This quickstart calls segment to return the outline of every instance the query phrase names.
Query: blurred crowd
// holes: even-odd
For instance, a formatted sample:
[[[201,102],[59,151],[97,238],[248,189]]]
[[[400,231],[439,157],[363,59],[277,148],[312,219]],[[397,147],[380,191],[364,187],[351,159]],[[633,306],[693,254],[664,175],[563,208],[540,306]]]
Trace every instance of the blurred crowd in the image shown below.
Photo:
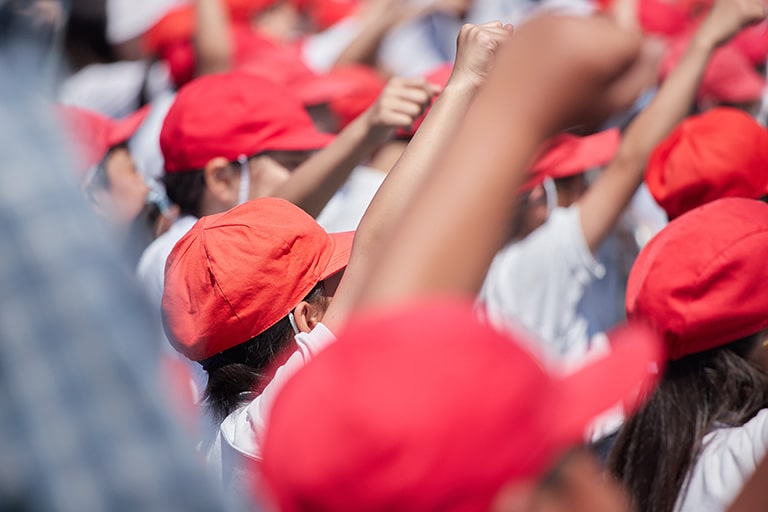
[[[0,510],[150,510],[610,512],[759,512],[768,504],[768,294],[761,282],[768,277],[768,103],[765,99],[768,55],[768,5],[762,0],[0,0],[0,329]]]

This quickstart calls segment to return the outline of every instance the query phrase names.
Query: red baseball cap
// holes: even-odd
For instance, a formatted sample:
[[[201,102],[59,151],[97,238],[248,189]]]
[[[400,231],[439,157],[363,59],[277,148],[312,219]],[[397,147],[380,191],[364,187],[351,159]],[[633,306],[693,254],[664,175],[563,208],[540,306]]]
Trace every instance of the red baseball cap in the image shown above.
[[[312,217],[290,202],[275,198],[262,198],[247,202],[224,213],[201,218],[195,225],[175,246],[166,262],[164,292],[162,302],[163,322],[170,341],[179,352],[194,361],[201,361],[246,341],[265,331],[287,315],[318,283],[346,267],[351,251],[353,233],[328,234]]]
[[[629,275],[626,296],[627,318],[646,322],[656,328],[665,341],[670,359],[678,359],[687,355],[712,349],[756,333],[768,327],[768,296],[764,284],[768,278],[768,269],[764,256],[768,251],[768,205],[752,199],[727,198],[717,200],[683,214],[666,227],[642,249]]]
[[[150,54],[162,55],[165,48],[177,44],[192,41],[196,28],[196,6],[192,4],[184,4],[176,7],[168,12],[149,29],[142,37],[143,46]],[[235,24],[247,24],[252,16],[264,11],[276,4],[276,0],[225,0],[224,5],[227,9],[231,21]]]
[[[731,41],[732,46],[739,50],[748,60],[752,65],[757,66],[765,64],[768,57],[768,22],[764,21],[758,24],[748,27],[740,31]]]
[[[693,208],[722,197],[742,197],[756,199],[768,194],[768,131],[742,110],[728,108],[717,108],[700,115],[690,117],[684,121],[663,141],[656,147],[650,157],[645,178],[646,183],[651,193],[670,218],[674,218]]]
[[[142,124],[149,113],[150,107],[146,106],[123,119],[113,119],[96,112],[77,107],[58,105],[57,110],[69,133],[73,134],[75,143],[81,155],[83,163],[82,170],[84,172],[101,161],[110,149],[129,140]]]
[[[283,88],[265,79],[242,73],[225,73],[205,76],[191,82],[179,92],[165,119],[160,136],[160,144],[165,161],[165,170],[169,173],[202,169],[212,158],[223,157],[233,161],[242,155],[251,156],[266,151],[314,150],[325,147],[334,137],[318,131],[300,101]]]
[[[723,103],[735,104],[751,102],[762,98],[765,87],[765,79],[757,72],[744,54],[735,47],[732,42],[717,49],[712,55],[701,81],[697,95],[698,99],[711,98]],[[674,68],[681,58],[690,40],[690,35],[678,39],[670,45],[667,54],[662,62],[661,71],[662,78],[666,77]]]
[[[633,409],[657,377],[651,368],[662,359],[662,344],[648,329],[625,329],[615,335],[611,353],[567,378],[551,374],[510,336],[503,335],[478,320],[470,300],[438,298],[399,305],[353,318],[335,342],[314,358],[283,387],[271,411],[264,442],[262,468],[268,490],[282,511],[314,510],[357,511],[489,510],[494,495],[510,480],[540,477],[568,448],[584,440],[587,427],[597,415],[626,400]]]
[[[544,147],[542,154],[536,161],[531,170],[532,176],[522,189],[528,190],[541,183],[547,178],[557,179],[572,176],[583,173],[593,168],[605,166],[613,160],[619,148],[621,140],[620,130],[613,128],[587,136],[581,136],[565,133],[552,138]]]
[[[308,68],[302,59],[299,45],[286,45],[252,29],[235,31],[236,57],[237,70],[266,78],[285,87],[301,100],[304,105],[310,106],[328,103],[336,99],[345,97],[354,93],[360,88],[359,82],[371,81],[369,73],[377,74],[374,70],[360,66],[347,66],[335,68],[325,73],[317,73]]]
[[[667,36],[676,36],[688,30],[692,25],[692,20],[686,8],[680,3],[661,0],[644,0],[638,3],[638,16],[640,25],[645,33],[656,34]]]
[[[386,83],[382,76],[374,69],[363,65],[352,65],[333,68],[332,73],[335,79],[345,82],[345,94],[337,95],[328,101],[329,108],[338,118],[340,127],[345,127],[375,103],[383,91]]]

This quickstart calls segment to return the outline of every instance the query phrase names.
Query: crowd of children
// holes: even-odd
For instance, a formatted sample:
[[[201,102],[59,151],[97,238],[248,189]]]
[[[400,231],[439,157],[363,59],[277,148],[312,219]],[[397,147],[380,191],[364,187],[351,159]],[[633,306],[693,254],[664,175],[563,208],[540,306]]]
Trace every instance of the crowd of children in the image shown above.
[[[768,242],[768,102],[764,105],[768,56],[768,4],[760,0],[318,0],[0,0],[0,140],[8,158],[0,170],[0,222],[8,241],[0,277],[0,448],[0,508],[12,510],[160,510],[618,512],[758,512],[768,503],[768,296],[762,285]]]

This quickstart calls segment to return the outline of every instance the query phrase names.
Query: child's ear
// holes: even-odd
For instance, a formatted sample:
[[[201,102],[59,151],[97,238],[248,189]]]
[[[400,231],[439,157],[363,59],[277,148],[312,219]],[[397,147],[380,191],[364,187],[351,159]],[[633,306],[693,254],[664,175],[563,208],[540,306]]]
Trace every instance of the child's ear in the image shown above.
[[[317,324],[321,322],[324,314],[324,310],[320,305],[314,304],[305,301],[301,301],[294,309],[293,313],[297,328],[301,332],[307,333],[312,331]]]
[[[215,198],[218,202],[228,204],[237,204],[238,184],[234,178],[235,174],[231,170],[229,161],[222,157],[217,157],[210,160],[206,165],[203,172],[207,190],[209,194]]]

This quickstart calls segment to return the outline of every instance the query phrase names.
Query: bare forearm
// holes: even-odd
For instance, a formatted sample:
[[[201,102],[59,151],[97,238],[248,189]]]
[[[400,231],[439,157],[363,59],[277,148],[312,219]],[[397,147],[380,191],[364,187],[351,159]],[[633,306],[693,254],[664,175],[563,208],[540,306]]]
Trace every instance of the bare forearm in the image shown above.
[[[375,245],[375,241],[380,239],[398,223],[406,205],[424,180],[428,170],[445,154],[452,138],[458,130],[476,93],[476,88],[470,83],[449,83],[435,102],[433,107],[373,199],[361,223],[355,243],[356,250],[364,251],[370,245]]]
[[[230,31],[230,24],[228,14],[221,0],[197,0],[196,19],[197,26],[194,41],[196,56],[196,76],[202,76],[208,74],[231,70],[232,64],[233,44]]]
[[[290,179],[273,194],[290,201],[300,207],[313,217],[317,217],[328,202],[349,176],[353,169],[375,149],[375,144],[370,143],[366,121],[361,116],[340,133],[330,145],[314,155],[294,171]]]
[[[694,39],[679,63],[660,88],[647,108],[643,110],[629,126],[622,140],[617,156],[579,202],[581,225],[586,245],[594,252],[613,228],[618,218],[644,179],[646,165],[652,151],[690,111],[702,76],[715,45]]]
[[[693,105],[698,88],[710,57],[715,48],[712,44],[694,38],[679,63],[665,81],[647,108],[637,116],[635,120],[627,129],[620,152],[627,159],[632,158],[640,171],[641,180],[647,159],[655,147],[671,132],[674,127],[688,115]]]
[[[360,302],[363,306],[387,303],[410,297],[439,294],[476,296],[492,259],[508,238],[508,226],[516,208],[515,196],[526,177],[530,162],[542,141],[563,127],[581,120],[603,108],[607,111],[613,108],[604,98],[616,98],[605,89],[633,60],[637,51],[636,39],[619,33],[606,21],[559,17],[545,17],[531,21],[516,34],[498,58],[497,65],[444,154],[430,169],[423,185],[414,195],[395,231],[382,248]],[[612,51],[595,53],[596,48],[609,47]],[[573,86],[565,90],[560,86],[565,82]],[[598,108],[597,98],[606,103]]]
[[[396,164],[390,171],[368,207],[356,233],[352,256],[345,272],[345,279],[324,321],[328,325],[340,325],[353,308],[365,285],[376,255],[386,243],[386,239],[401,222],[405,209],[428,176],[429,172],[446,152],[454,135],[459,131],[462,122],[477,92],[477,88],[469,83],[460,81],[456,83],[449,83],[437,99],[421,126]]]

